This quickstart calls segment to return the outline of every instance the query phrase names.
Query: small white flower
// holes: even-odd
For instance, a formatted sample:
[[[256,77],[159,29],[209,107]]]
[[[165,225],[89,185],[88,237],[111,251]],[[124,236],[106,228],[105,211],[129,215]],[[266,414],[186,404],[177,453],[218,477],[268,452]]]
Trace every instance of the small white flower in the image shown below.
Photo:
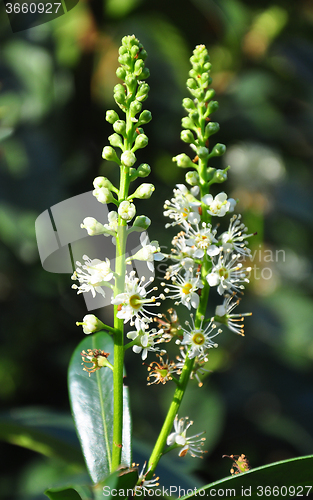
[[[227,200],[227,194],[224,192],[220,192],[213,200],[213,196],[210,194],[205,195],[202,199],[202,202],[206,204],[209,208],[208,213],[213,216],[223,217],[227,212],[232,212],[236,204],[235,200],[231,198]]]
[[[187,245],[186,234],[183,230],[173,238],[172,243],[173,247],[175,247],[171,249],[171,254],[170,258],[176,262],[176,264],[169,266],[166,273],[166,279],[173,276],[183,269],[185,271],[190,270],[192,271],[195,265],[194,258],[195,249]]]
[[[84,293],[90,291],[95,298],[96,292],[99,293],[105,297],[105,291],[101,288],[103,285],[110,286],[107,282],[113,278],[113,273],[110,267],[110,263],[109,259],[102,261],[98,259],[91,259],[85,255],[83,257],[85,264],[84,265],[77,261],[76,264],[78,266],[71,278],[80,282],[80,287],[75,284],[71,287],[78,290],[77,294]]]
[[[215,236],[217,231],[215,230],[212,231],[212,227],[211,224],[203,222],[202,225],[202,229],[200,229],[198,224],[195,224],[197,229],[189,228],[188,233],[189,239],[185,242],[192,247],[194,248],[193,258],[202,258],[206,252],[210,256],[217,256],[220,252],[220,248],[212,243],[217,243]]]
[[[158,241],[153,241],[149,242],[148,234],[142,233],[140,237],[140,240],[142,247],[135,255],[126,259],[126,262],[130,262],[133,260],[146,261],[148,268],[151,272],[154,271],[154,266],[153,261],[159,261],[163,260],[165,256],[160,250]]]
[[[169,293],[171,288],[174,293],[172,295],[168,295],[169,298],[173,299],[179,299],[174,305],[181,303],[189,309],[192,307],[196,309],[199,304],[199,295],[197,294],[197,290],[203,288],[203,284],[199,276],[194,277],[190,271],[187,271],[185,277],[178,274],[172,278],[172,284],[167,285],[167,288],[164,289],[165,293]],[[165,286],[165,283],[162,283],[162,286]]]
[[[127,338],[138,342],[132,346],[132,350],[137,354],[141,354],[142,360],[146,359],[149,351],[154,352],[161,351],[157,345],[158,343],[163,342],[162,335],[164,330],[151,329],[150,331],[146,331],[147,324],[142,320],[136,317],[135,324],[136,330],[127,333]],[[167,351],[162,350],[162,354]]]
[[[199,328],[196,328],[194,323],[193,316],[191,316],[192,320],[192,326],[187,320],[185,323],[189,328],[189,330],[182,328],[184,335],[183,339],[181,342],[181,344],[189,347],[188,353],[188,357],[192,359],[198,356],[204,356],[207,349],[217,347],[216,343],[211,340],[223,330],[219,330],[212,335],[210,334],[215,330],[216,326],[212,321],[203,329],[203,325],[204,317],[202,320]]]
[[[111,300],[112,304],[118,305],[117,317],[121,319],[126,323],[134,317],[139,318],[143,317],[151,321],[151,318],[147,316],[147,312],[145,308],[146,305],[158,306],[161,304],[155,300],[158,298],[163,298],[163,296],[158,297],[152,296],[151,298],[147,298],[147,294],[157,289],[156,286],[147,292],[146,287],[153,281],[153,277],[144,285],[145,278],[143,276],[140,280],[135,277],[135,272],[131,270],[130,274],[125,276],[125,292],[119,294]]]
[[[173,226],[178,224],[182,224],[186,227],[188,227],[188,222],[192,224],[200,221],[200,215],[198,209],[201,204],[187,188],[187,187],[182,184],[177,185],[178,189],[174,189],[174,198],[165,201],[164,208],[165,208],[164,215],[168,217],[173,220],[173,222],[165,225],[167,227]],[[193,191],[194,193],[197,191]]]
[[[244,336],[244,317],[253,315],[250,313],[232,314],[232,311],[239,305],[240,301],[238,298],[237,300],[234,294],[232,295],[226,295],[224,299],[223,304],[216,307],[214,321],[218,324],[224,324],[232,331],[239,335]]]
[[[174,422],[174,432],[169,435],[167,439],[167,445],[170,446],[177,445],[177,447],[182,447],[182,449],[179,453],[179,456],[182,457],[189,453],[192,457],[203,458],[202,456],[204,452],[202,447],[206,438],[200,438],[204,433],[204,432],[188,437],[186,435],[187,431],[192,424],[193,426],[193,421],[189,421],[189,417],[184,417],[178,420],[178,415],[176,415]]]
[[[140,496],[141,494],[140,489],[147,490],[149,491],[151,487],[152,488],[156,487],[160,484],[158,482],[159,478],[160,477],[153,478],[149,480],[146,479],[146,477],[150,471],[151,469],[151,465],[145,473],[146,463],[147,462],[145,462],[141,471],[139,474],[139,476],[137,484],[134,489],[136,494],[137,492]]]
[[[221,296],[226,291],[232,290],[237,291],[244,289],[244,285],[241,283],[249,283],[249,280],[246,275],[251,271],[251,267],[242,270],[242,264],[238,260],[241,256],[238,254],[233,254],[229,257],[229,253],[221,253],[218,258],[218,260],[213,266],[211,271],[206,278],[210,286],[218,286],[217,291]],[[229,259],[227,263],[227,256]]]
[[[123,220],[129,221],[135,216],[136,212],[136,208],[134,204],[126,200],[121,202],[118,209],[118,213]]]
[[[227,231],[221,234],[220,238],[224,250],[228,250],[237,252],[244,256],[248,256],[251,254],[251,250],[245,246],[248,244],[247,238],[253,236],[253,234],[245,234],[248,230],[246,226],[241,222],[241,215],[234,215],[230,221],[229,227]]]
[[[206,352],[203,354],[201,354],[195,357],[192,371],[190,377],[191,380],[195,378],[197,380],[199,388],[203,386],[203,382],[200,379],[199,375],[204,375],[210,371],[206,369],[205,370],[204,366],[208,361],[208,357]],[[176,366],[178,370],[178,373],[181,373],[185,363],[186,359],[188,356],[188,345],[180,346],[180,356],[175,357],[177,358]]]

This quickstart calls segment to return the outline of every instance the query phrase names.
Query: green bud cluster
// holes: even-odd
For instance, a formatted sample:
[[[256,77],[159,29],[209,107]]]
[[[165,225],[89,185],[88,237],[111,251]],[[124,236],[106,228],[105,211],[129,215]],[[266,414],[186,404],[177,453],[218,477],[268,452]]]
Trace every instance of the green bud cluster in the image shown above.
[[[208,183],[208,185],[226,180],[227,176],[226,172],[219,170],[215,173],[215,169],[211,167],[207,170],[205,166],[210,158],[220,156],[225,153],[226,147],[222,144],[217,143],[210,152],[209,145],[209,138],[219,131],[219,124],[212,121],[209,117],[212,113],[218,109],[218,103],[213,100],[215,94],[214,90],[208,88],[212,81],[210,74],[211,65],[206,47],[203,44],[196,47],[190,60],[192,68],[189,72],[189,77],[187,80],[187,87],[192,97],[184,98],[182,104],[188,115],[182,118],[182,127],[181,138],[183,142],[189,144],[194,153],[194,158],[189,157],[187,154],[181,154],[173,158],[179,168],[192,168],[197,171],[195,176],[191,171],[186,174],[186,182],[193,186]]]
[[[109,144],[103,148],[102,156],[105,160],[117,163],[120,168],[120,186],[118,190],[106,177],[97,177],[94,181],[94,189],[93,194],[100,203],[114,203],[118,208],[119,223],[131,222],[136,212],[136,207],[132,202],[133,198],[146,199],[150,198],[155,188],[152,184],[146,183],[139,185],[132,195],[129,195],[129,183],[139,178],[143,178],[149,176],[151,170],[149,164],[143,163],[136,168],[136,151],[145,148],[148,143],[148,138],[141,127],[152,120],[151,111],[143,109],[144,103],[148,96],[149,86],[146,80],[149,76],[149,70],[144,66],[147,53],[135,35],[123,37],[118,59],[120,66],[116,71],[116,75],[122,81],[114,86],[114,100],[124,115],[122,119],[116,110],[108,110],[105,117],[107,122],[111,124],[114,132],[108,138]],[[146,229],[150,223],[149,219],[144,216],[138,216],[133,225],[135,231],[141,231]],[[88,222],[93,225],[90,231],[94,230],[95,222]]]

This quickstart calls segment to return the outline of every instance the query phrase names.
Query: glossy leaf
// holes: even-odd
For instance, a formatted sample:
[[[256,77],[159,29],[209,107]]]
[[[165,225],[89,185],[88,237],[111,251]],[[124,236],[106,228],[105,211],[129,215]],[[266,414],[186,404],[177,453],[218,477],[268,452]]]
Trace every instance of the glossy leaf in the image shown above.
[[[80,468],[84,467],[84,461],[79,448],[79,443],[75,441],[74,427],[69,420],[70,416],[42,409],[32,408],[24,408],[1,414],[0,419],[0,439],[9,443],[24,447],[37,452],[47,457],[61,459]]]
[[[108,476],[105,480],[94,487],[95,500],[106,498],[108,500],[112,498],[123,498],[126,500],[131,496],[126,492],[132,490],[133,490],[138,480],[138,470],[133,468],[121,468],[121,469]]]
[[[89,349],[100,349],[110,353],[109,362],[114,365],[113,346],[113,340],[106,332],[98,332],[97,334],[87,337],[78,345],[72,357],[69,368],[69,393],[74,420],[89,473],[94,483],[102,482],[110,472],[113,429],[113,373],[107,366],[89,375],[82,367],[81,351]],[[124,386],[123,411],[123,435],[122,464],[127,466],[131,465],[131,424],[128,395],[128,390]]]
[[[235,499],[242,499],[243,496],[248,496],[252,498],[265,497],[272,498],[295,497],[299,496],[306,497],[310,497],[312,486],[313,455],[310,455],[288,460],[278,462],[253,469],[247,472],[224,478],[201,488],[205,493],[200,494],[196,492],[182,497],[182,500],[189,498],[203,496],[230,496]]]
[[[93,498],[90,488],[86,486],[82,486],[78,485],[78,486],[63,487],[55,488],[51,488],[45,491],[45,493],[49,499],[54,500],[92,500]]]

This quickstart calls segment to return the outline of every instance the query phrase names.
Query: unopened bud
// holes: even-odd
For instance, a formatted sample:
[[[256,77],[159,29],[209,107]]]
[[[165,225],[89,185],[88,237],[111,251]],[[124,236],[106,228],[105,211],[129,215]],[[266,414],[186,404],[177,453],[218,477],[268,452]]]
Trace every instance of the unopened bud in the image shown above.
[[[208,103],[207,110],[207,115],[208,115],[217,110],[219,106],[217,101],[212,101]]]
[[[216,122],[208,122],[205,128],[205,137],[206,139],[210,137],[212,135],[218,132],[220,128],[219,124]]]
[[[192,78],[189,78],[187,81],[187,88],[189,88],[193,90],[197,89],[198,88],[197,85],[196,81]]]
[[[194,168],[194,165],[191,159],[184,153],[178,155],[177,156],[172,158],[172,161],[176,162],[178,167],[183,168]]]
[[[117,163],[120,164],[120,161],[115,151],[112,147],[108,146],[106,146],[103,148],[102,157],[105,159],[109,161],[112,161]]]
[[[189,98],[184,98],[182,102],[183,107],[189,112],[190,111],[192,111],[196,109],[195,105],[193,100]]]
[[[110,124],[114,124],[119,118],[118,114],[113,110],[108,110],[106,113],[106,122],[107,120]]]
[[[126,200],[121,202],[118,209],[118,213],[123,220],[129,221],[135,216],[136,210],[135,205],[132,203]]]
[[[204,159],[206,159],[207,158],[209,154],[209,150],[205,147],[200,147],[197,149],[197,153],[199,157],[199,158]]]
[[[139,134],[136,138],[134,146],[136,149],[140,149],[146,147],[148,143],[148,137],[144,134]]]
[[[118,120],[113,124],[113,128],[116,133],[120,134],[125,137],[126,133],[126,124],[124,120]]]
[[[108,137],[109,143],[110,141],[111,146],[116,147],[120,147],[121,149],[123,148],[123,144],[121,136],[118,134],[116,133],[111,135]]]
[[[148,229],[151,223],[151,221],[148,217],[141,215],[143,216],[137,216],[134,222],[132,227],[135,228],[136,228],[137,231],[142,231]]]
[[[97,235],[105,233],[105,229],[103,225],[96,220],[95,218],[91,217],[86,217],[83,221],[83,223],[79,226],[82,228],[87,230],[89,236]]]
[[[215,172],[211,183],[222,183],[226,181],[227,179],[227,170],[231,167],[227,167],[227,168],[223,170],[219,169],[215,170],[217,171]]]
[[[226,151],[226,146],[224,144],[218,143],[214,146],[214,147],[211,153],[210,152],[210,157],[217,156],[222,156]]]
[[[199,185],[200,180],[199,175],[196,171],[189,171],[188,173],[187,171],[185,178],[187,183],[193,186]]]
[[[144,83],[141,83],[139,87],[136,95],[136,99],[141,102],[142,102],[148,97],[148,93],[150,89],[149,85],[147,83],[143,82]]]
[[[130,113],[132,117],[135,117],[136,114],[140,112],[142,108],[142,104],[136,99],[130,103],[130,108],[129,106]]]
[[[184,130],[181,132],[181,136],[180,136],[183,142],[188,143],[190,144],[195,142],[195,138],[193,133],[189,130]]]
[[[117,188],[105,177],[101,176],[99,176],[94,179],[93,184],[95,189],[103,187],[115,192],[118,192]]]
[[[144,110],[139,116],[138,121],[139,125],[145,124],[150,122],[152,119],[152,115],[150,111],[146,110]]]
[[[139,77],[144,69],[144,61],[141,59],[137,59],[134,66],[134,75],[138,77],[138,75]]]
[[[100,187],[102,188],[96,188],[93,192],[93,196],[95,196],[99,202],[105,204],[113,202],[115,200],[110,190],[104,187]]]
[[[181,123],[183,128],[189,129],[193,129],[195,125],[193,121],[190,117],[183,117]]]
[[[150,174],[151,170],[151,167],[146,163],[139,165],[139,167],[137,169],[137,173],[138,177],[146,177]]]
[[[132,151],[128,150],[126,150],[121,156],[121,161],[124,165],[128,167],[132,167],[136,161],[136,157],[134,153]]]
[[[126,71],[125,68],[121,67],[118,67],[116,71],[116,76],[121,79],[124,80],[125,80],[126,75]]]
[[[155,189],[154,185],[149,183],[144,183],[140,185],[133,194],[128,198],[132,198],[149,199],[152,195]]]

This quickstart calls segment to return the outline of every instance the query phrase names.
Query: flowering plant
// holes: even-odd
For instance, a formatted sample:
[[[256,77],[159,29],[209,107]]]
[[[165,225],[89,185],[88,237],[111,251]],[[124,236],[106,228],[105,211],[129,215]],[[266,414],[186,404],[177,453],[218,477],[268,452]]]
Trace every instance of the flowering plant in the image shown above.
[[[122,82],[114,86],[114,99],[120,111],[108,110],[105,118],[113,127],[114,132],[109,138],[110,145],[104,147],[102,155],[105,160],[116,163],[120,170],[120,182],[117,188],[104,176],[95,177],[93,196],[101,203],[115,205],[108,215],[108,220],[100,222],[87,214],[81,225],[91,236],[110,236],[115,246],[115,262],[106,256],[93,258],[84,254],[72,276],[74,289],[79,293],[105,296],[109,293],[114,309],[114,324],[106,325],[93,314],[86,314],[78,324],[87,336],[75,351],[69,368],[69,388],[73,415],[88,470],[93,483],[92,492],[95,498],[112,495],[113,488],[123,498],[130,496],[129,490],[139,495],[159,485],[155,471],[162,456],[174,450],[183,458],[186,454],[200,459],[204,453],[205,431],[189,436],[189,428],[194,422],[185,416],[180,416],[180,406],[191,379],[196,379],[199,387],[203,386],[202,377],[206,372],[210,349],[215,348],[223,326],[240,335],[244,335],[244,317],[251,313],[233,313],[239,304],[251,269],[242,264],[249,255],[248,240],[252,235],[235,212],[237,202],[223,191],[211,194],[211,188],[226,181],[229,167],[220,170],[209,165],[210,159],[224,154],[226,147],[218,142],[210,148],[209,139],[220,130],[218,123],[211,120],[211,115],[218,107],[211,84],[209,55],[204,45],[197,46],[193,53],[187,86],[190,96],[182,101],[187,114],[182,120],[181,140],[190,146],[192,156],[182,153],[173,158],[178,167],[186,169],[186,184],[179,184],[174,188],[173,197],[164,203],[164,214],[169,220],[165,227],[178,228],[170,252],[161,252],[158,241],[150,241],[147,232],[151,222],[145,215],[137,215],[136,199],[149,199],[155,190],[153,184],[144,182],[132,190],[132,182],[150,175],[150,166],[145,163],[137,165],[136,151],[147,146],[149,140],[142,127],[152,120],[151,112],[142,107],[148,96],[149,86],[146,82],[150,72],[145,65],[147,53],[135,36],[125,36],[119,51],[119,67],[116,73]],[[140,470],[132,463],[131,426],[128,389],[124,384],[124,355],[139,355],[147,365],[148,385],[172,383],[174,388],[172,401],[150,457]],[[154,261],[170,260],[159,289],[153,285]],[[132,232],[140,232],[140,249],[131,256],[126,255],[127,239]],[[147,276],[140,275],[132,268],[137,261],[146,262]],[[187,309],[191,320],[181,324],[177,305]],[[170,360],[166,351],[170,342],[178,347],[176,359]],[[245,456],[241,455],[236,473],[247,471],[249,467]],[[220,304],[210,311],[209,295],[211,290],[220,300]],[[168,312],[170,319],[160,312],[161,302],[174,301]],[[228,224],[220,231],[220,222],[228,217]],[[46,494],[51,498],[57,498],[50,489]],[[83,495],[78,487],[74,490]]]

